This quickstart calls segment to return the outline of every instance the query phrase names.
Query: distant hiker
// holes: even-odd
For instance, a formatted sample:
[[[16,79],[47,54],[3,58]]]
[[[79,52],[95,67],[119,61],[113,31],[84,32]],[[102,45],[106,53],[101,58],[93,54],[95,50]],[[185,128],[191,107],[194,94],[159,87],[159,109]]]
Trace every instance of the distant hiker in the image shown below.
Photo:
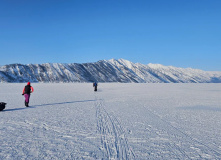
[[[23,94],[21,95],[24,95],[25,99],[25,106],[28,107],[29,107],[29,103],[30,95],[33,91],[34,93],[34,90],[29,81],[26,86],[25,86],[23,90]]]
[[[97,86],[98,86],[97,82],[95,82],[93,83],[94,91],[97,91]]]

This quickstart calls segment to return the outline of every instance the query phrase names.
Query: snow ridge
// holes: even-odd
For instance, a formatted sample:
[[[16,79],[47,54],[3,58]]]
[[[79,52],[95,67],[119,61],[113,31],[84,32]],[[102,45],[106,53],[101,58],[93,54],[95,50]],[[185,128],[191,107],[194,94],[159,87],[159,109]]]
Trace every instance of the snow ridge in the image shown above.
[[[60,63],[32,64],[22,65],[24,64],[13,64],[2,66],[0,68],[0,82],[12,82],[14,83],[31,81],[32,82],[56,83],[63,82],[61,83],[76,82],[92,82],[96,81],[101,82],[110,82],[133,83],[221,83],[221,72],[212,72],[189,68],[179,68],[171,66],[164,66],[160,64],[151,64],[146,65],[137,63],[133,63],[127,60],[121,59],[113,59],[109,60],[103,60],[93,63],[85,63],[81,64],[75,63],[68,64]]]

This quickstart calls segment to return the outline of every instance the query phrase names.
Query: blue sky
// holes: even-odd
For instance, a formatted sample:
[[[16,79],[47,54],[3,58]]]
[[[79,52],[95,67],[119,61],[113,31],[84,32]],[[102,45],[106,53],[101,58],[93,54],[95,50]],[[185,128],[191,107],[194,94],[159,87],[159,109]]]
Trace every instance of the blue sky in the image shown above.
[[[117,59],[121,58],[144,64],[153,63],[157,63],[179,67],[191,67],[206,70],[221,71],[221,0],[36,0],[0,0],[0,65],[16,63],[28,64],[31,63],[75,63],[94,62],[105,59],[107,60],[113,58]]]

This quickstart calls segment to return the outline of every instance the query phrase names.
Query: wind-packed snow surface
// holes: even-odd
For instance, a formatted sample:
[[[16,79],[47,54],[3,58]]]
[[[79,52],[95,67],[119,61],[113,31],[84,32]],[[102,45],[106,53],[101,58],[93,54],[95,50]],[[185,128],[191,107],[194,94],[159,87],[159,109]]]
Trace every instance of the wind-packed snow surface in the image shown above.
[[[0,100],[7,103],[6,109],[0,113],[0,159],[4,160],[33,159],[105,159],[177,159],[221,159],[221,153],[221,84],[138,84],[100,83],[98,87],[98,92],[93,92],[92,84],[86,83],[75,84],[32,84],[35,90],[31,97],[29,108],[24,107],[24,98],[21,93],[25,84],[0,84]]]

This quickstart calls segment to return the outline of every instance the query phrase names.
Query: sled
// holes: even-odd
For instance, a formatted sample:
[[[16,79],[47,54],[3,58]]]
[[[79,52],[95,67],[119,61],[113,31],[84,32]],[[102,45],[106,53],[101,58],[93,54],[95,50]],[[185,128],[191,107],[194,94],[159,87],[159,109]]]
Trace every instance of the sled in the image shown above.
[[[0,111],[4,110],[5,108],[6,103],[2,102],[0,102]]]

